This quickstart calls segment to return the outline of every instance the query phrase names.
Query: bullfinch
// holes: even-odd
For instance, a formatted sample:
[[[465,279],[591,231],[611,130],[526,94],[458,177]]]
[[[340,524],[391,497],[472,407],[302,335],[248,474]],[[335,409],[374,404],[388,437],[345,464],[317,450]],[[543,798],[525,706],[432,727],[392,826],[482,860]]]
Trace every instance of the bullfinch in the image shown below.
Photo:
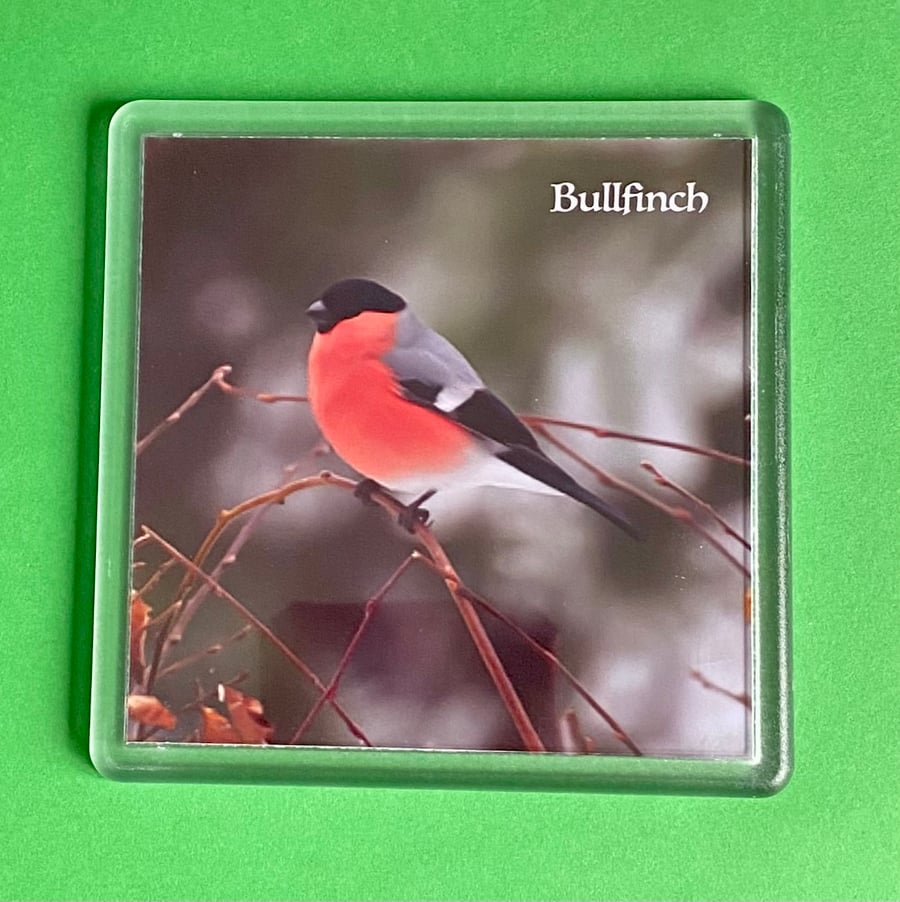
[[[479,486],[495,486],[568,496],[597,512],[633,536],[636,530],[623,515],[577,482],[542,451],[530,429],[484,383],[465,357],[447,340],[420,322],[401,297],[374,281],[348,278],[331,286],[307,309],[316,326],[308,360],[308,394],[314,419],[336,454],[366,478],[359,495],[378,486],[415,498],[399,521],[411,531],[414,520],[425,521],[429,515],[420,506],[438,490]]]

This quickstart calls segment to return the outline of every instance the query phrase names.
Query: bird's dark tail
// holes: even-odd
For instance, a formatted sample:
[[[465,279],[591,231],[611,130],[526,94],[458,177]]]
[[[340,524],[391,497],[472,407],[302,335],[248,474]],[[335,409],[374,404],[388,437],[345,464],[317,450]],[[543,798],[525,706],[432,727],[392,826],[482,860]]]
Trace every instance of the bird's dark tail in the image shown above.
[[[600,514],[634,538],[641,539],[641,534],[627,518],[613,507],[585,488],[541,452],[520,445],[516,445],[497,454],[498,458],[529,476],[563,493]]]

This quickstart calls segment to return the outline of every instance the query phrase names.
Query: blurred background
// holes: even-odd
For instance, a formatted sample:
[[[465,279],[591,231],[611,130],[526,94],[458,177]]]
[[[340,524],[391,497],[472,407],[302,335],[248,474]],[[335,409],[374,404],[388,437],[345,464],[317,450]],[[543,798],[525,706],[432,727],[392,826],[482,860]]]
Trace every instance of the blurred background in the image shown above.
[[[233,365],[232,383],[262,392],[303,394],[311,325],[303,311],[330,283],[346,277],[371,277],[404,296],[419,317],[459,347],[493,390],[515,408],[747,455],[748,451],[748,147],[733,140],[413,140],[150,138],[145,143],[141,284],[138,437],[151,431],[221,364]],[[749,692],[743,575],[696,532],[623,493],[599,487],[594,476],[544,446],[571,474],[625,511],[647,537],[638,543],[569,499],[498,490],[440,494],[429,502],[436,534],[465,582],[555,651],[648,755],[734,756],[748,753],[748,711],[739,702],[692,679],[692,669],[734,693]],[[398,747],[489,749],[519,748],[519,741],[443,585],[423,567],[409,570],[373,617],[341,684],[338,699],[376,745]],[[328,682],[362,614],[362,606],[410,551],[411,539],[381,513],[335,488],[302,492],[267,512],[222,581]],[[305,404],[266,405],[212,391],[137,460],[135,530],[145,523],[192,556],[221,509],[278,485],[291,464],[301,476],[324,468],[355,475],[333,455],[313,456],[321,439]],[[242,673],[241,689],[260,698],[277,741],[287,742],[317,696],[265,641],[252,634],[219,653],[158,682],[157,693],[173,707]],[[746,534],[748,483],[746,468],[674,450],[558,430],[569,445],[597,464],[675,506],[683,504],[639,467],[644,458],[719,510],[737,531]],[[609,730],[510,629],[493,622],[489,631],[548,748],[571,750],[559,721],[570,707],[600,753],[625,751]],[[563,180],[593,191],[604,181],[640,181],[647,190],[679,191],[691,180],[711,198],[704,214],[551,214],[551,183]],[[201,650],[237,631],[242,623],[222,602],[208,597],[186,633],[179,654]],[[356,744],[339,720],[326,708],[303,739],[314,744]],[[157,614],[175,585],[169,578],[147,599]],[[739,559],[742,546],[722,537]]]

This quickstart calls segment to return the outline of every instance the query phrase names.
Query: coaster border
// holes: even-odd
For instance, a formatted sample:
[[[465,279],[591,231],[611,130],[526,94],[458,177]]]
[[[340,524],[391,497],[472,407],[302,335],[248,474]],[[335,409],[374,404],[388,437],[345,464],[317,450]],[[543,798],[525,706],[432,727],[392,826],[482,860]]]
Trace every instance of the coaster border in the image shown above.
[[[105,254],[90,755],[99,773],[115,779],[209,782],[306,783],[762,795],[774,793],[787,783],[793,766],[790,677],[790,559],[788,441],[788,187],[789,125],[781,109],[761,101],[514,102],[196,101],[137,100],[120,107],[110,123]],[[145,136],[196,137],[471,138],[740,138],[752,140],[750,308],[751,342],[751,582],[754,612],[751,624],[752,755],[745,758],[683,758],[547,755],[508,752],[133,743],[125,742],[128,606],[133,495],[141,214],[142,140]]]

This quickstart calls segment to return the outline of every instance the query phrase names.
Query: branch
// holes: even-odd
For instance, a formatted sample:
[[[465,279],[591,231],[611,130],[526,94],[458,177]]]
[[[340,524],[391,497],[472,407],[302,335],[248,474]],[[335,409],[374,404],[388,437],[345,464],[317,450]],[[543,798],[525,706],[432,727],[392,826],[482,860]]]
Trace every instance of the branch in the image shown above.
[[[242,618],[250,623],[274,646],[286,657],[288,661],[308,679],[322,693],[326,688],[312,670],[267,626],[236,598],[194,563],[149,527],[143,525],[142,532],[150,537],[173,557],[209,585],[215,594],[230,604]],[[329,703],[353,735],[362,743],[367,746],[371,744],[361,729],[346,713],[336,700],[330,698]]]
[[[206,648],[178,660],[161,670],[156,676],[157,680],[190,666],[208,657],[218,654],[228,647],[244,638],[253,628],[252,624],[247,624],[220,642],[215,643]]]
[[[575,709],[569,708],[564,713],[561,719],[561,724],[567,732],[572,748],[577,752],[581,754],[593,754],[596,750],[595,744],[591,738],[583,733]]]
[[[185,567],[185,574],[163,622],[151,671],[154,678],[167,651],[179,641],[195,610],[210,591],[225,599],[269,639],[313,682],[321,695],[294,735],[297,742],[326,702],[331,705],[360,742],[371,744],[340,708],[333,696],[362,634],[382,598],[416,558],[417,552],[405,559],[380,593],[367,602],[364,616],[328,687],[323,685],[317,676],[218,582],[221,572],[232,562],[265,510],[299,491],[328,483],[352,491],[357,487],[355,481],[326,472],[294,481],[249,499],[231,509],[222,511],[191,561],[146,526],[135,542],[135,548],[152,538]],[[525,746],[531,752],[545,749],[504,669],[475,610],[475,604],[507,623],[558,669],[588,704],[604,719],[616,735],[636,756],[642,753],[621,728],[553,654],[464,585],[434,535],[426,524],[414,524],[413,532],[428,554],[420,557],[440,575]],[[694,530],[749,579],[749,570],[685,509],[673,507],[598,467],[549,431],[548,425],[587,432],[599,438],[614,438],[676,449],[747,467],[746,459],[714,449],[601,428],[568,420],[527,414],[520,418],[565,454],[595,475],[603,484],[628,493]],[[306,396],[256,392],[230,384],[231,366],[221,366],[175,410],[136,444],[136,457],[191,409],[213,386],[230,395],[268,403],[309,401]],[[644,461],[643,465],[657,480],[707,512],[731,536],[749,548],[749,544],[728,525],[711,506],[661,474],[656,468]],[[210,575],[202,567],[229,523],[253,509],[255,515],[244,525]],[[395,517],[405,508],[385,491],[374,491],[370,498]],[[157,571],[144,585],[150,589],[163,574]],[[189,590],[200,580],[201,585],[190,599]],[[179,662],[164,669],[163,674],[183,665]]]
[[[495,608],[485,600],[466,589],[477,604],[511,628],[519,635],[542,657],[556,667],[558,671],[582,698],[608,725],[616,738],[620,741],[636,756],[643,756],[642,752],[626,732],[605,708],[599,704],[583,684],[559,659],[555,654],[531,637],[526,631],[507,616]]]
[[[534,428],[552,425],[587,432],[599,438],[610,438],[670,448],[719,460],[746,467],[751,466],[748,459],[712,448],[650,437],[632,433],[617,431],[563,419],[546,416],[525,414],[519,416],[523,421]]]
[[[270,404],[282,402],[289,402],[308,403],[308,397],[303,395],[277,394],[259,392],[249,389],[236,386],[231,383],[224,376],[215,384],[225,393],[233,396],[251,399],[265,403]]]
[[[186,597],[195,581],[193,573],[186,572],[175,594],[176,603],[184,603],[183,608],[166,640],[166,646],[163,650],[163,656],[167,655],[173,646],[180,642],[187,627],[203,600],[209,594],[210,588],[206,583],[200,586],[194,596],[189,599]],[[218,563],[209,574],[217,582],[226,568],[235,562],[238,554],[270,506],[274,501],[258,508],[242,527]],[[321,443],[316,442],[301,459],[285,469],[285,474],[290,477],[307,459],[311,461],[321,454]],[[193,561],[202,568],[206,558],[206,553],[201,560],[197,554]],[[283,485],[290,484],[284,481]]]
[[[304,489],[324,484],[320,476],[311,476],[295,480],[244,501],[230,509],[224,509],[220,511],[213,526],[207,534],[192,560],[196,567],[202,568],[215,545],[229,524],[245,513],[260,507],[267,508],[277,503],[282,503],[291,495]],[[184,601],[196,578],[193,572],[186,572],[176,594],[176,603]],[[248,532],[242,529],[219,563],[227,566],[236,552],[235,546]],[[257,513],[251,522],[257,522],[265,510]],[[192,614],[196,609],[197,605],[196,599],[191,599]],[[186,625],[186,621],[181,628],[182,634]]]
[[[464,585],[443,549],[427,526],[417,522],[414,526],[415,535],[425,547],[431,560],[437,568],[455,604],[491,678],[518,731],[526,751],[539,752],[546,750],[507,674],[470,600],[463,591]],[[387,493],[380,491],[371,492],[371,497],[396,517],[405,507]],[[349,488],[355,487],[351,480],[345,480]]]
[[[750,576],[749,569],[740,561],[704,526],[696,521],[691,512],[683,508],[675,508],[663,502],[637,487],[616,477],[599,467],[569,446],[542,425],[536,425],[534,430],[572,459],[587,469],[606,486],[626,492],[677,521],[681,522],[699,534],[749,580]]]
[[[666,476],[651,462],[645,460],[640,463],[642,468],[651,473],[658,484],[672,490],[704,511],[718,523],[725,533],[739,542],[749,551],[751,547],[750,543],[741,535],[731,527],[725,519],[717,512],[713,506]]]
[[[224,365],[215,369],[205,383],[190,394],[188,398],[136,444],[135,455],[140,456],[149,445],[181,419],[184,413],[194,406],[214,385],[220,385],[232,369],[230,365]]]
[[[461,590],[476,604],[492,616],[504,623],[518,635],[538,654],[551,664],[583,699],[608,725],[617,739],[629,748],[636,757],[644,755],[640,749],[612,716],[590,693],[584,685],[560,660],[556,655],[536,640],[525,630],[509,617],[466,586],[461,586]],[[436,569],[427,559],[426,563]]]
[[[532,427],[551,425],[590,433],[596,437],[617,439],[669,448],[703,456],[746,467],[751,466],[748,459],[712,448],[599,427],[575,421],[536,414],[519,414],[520,419]],[[138,443],[137,454],[141,453],[146,446],[172,425],[206,393],[213,385],[226,394],[270,404],[283,402],[308,403],[309,398],[305,395],[267,393],[237,386],[227,380],[232,371],[232,366],[224,365],[215,370],[206,383],[197,390],[175,411]]]
[[[749,710],[751,707],[751,701],[749,696],[745,693],[736,693],[721,686],[711,681],[699,671],[695,669],[691,669],[690,676],[706,689],[719,693],[741,704]]]
[[[530,751],[543,751],[544,747],[508,677],[471,603],[459,590],[462,582],[439,543],[426,525],[417,523],[414,527],[414,534],[426,549],[431,560],[435,563],[492,680],[518,730],[526,749]],[[251,498],[232,508],[220,512],[213,527],[205,538],[191,564],[191,570],[205,579],[210,579],[201,568],[208,555],[229,524],[241,515],[261,506],[281,502],[297,492],[324,485],[335,485],[353,493],[358,484],[353,480],[324,471],[317,475],[305,477]],[[385,491],[372,491],[370,498],[396,518],[405,507]]]
[[[175,560],[171,558],[166,558],[156,569],[139,588],[134,589],[136,593],[142,596],[149,593],[175,564]]]
[[[297,745],[326,702],[335,696],[339,683],[345,672],[351,658],[369,622],[374,615],[379,605],[409,567],[422,557],[418,551],[412,551],[393,572],[376,594],[367,600],[362,618],[350,642],[344,652],[337,668],[329,683],[292,736],[290,743]]]

